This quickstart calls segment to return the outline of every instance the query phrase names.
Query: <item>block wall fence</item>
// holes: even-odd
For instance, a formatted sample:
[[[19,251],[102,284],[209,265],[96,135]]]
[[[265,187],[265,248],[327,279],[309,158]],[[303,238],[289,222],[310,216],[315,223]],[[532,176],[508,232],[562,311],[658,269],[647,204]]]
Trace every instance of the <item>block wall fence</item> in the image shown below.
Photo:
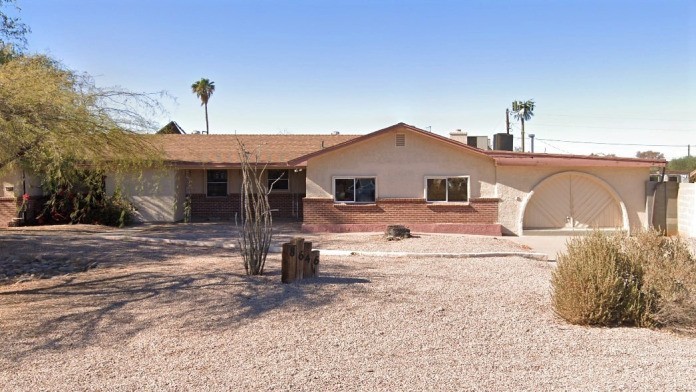
[[[696,237],[696,183],[680,183],[679,186],[677,203],[678,207],[678,230],[680,235],[687,237]]]

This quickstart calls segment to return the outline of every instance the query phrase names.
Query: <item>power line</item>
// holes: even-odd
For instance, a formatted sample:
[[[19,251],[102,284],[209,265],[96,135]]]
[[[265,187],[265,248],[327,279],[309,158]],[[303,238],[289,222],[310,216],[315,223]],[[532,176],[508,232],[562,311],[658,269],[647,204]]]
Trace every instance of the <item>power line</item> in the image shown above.
[[[544,141],[559,142],[568,143],[583,144],[604,145],[627,146],[632,146],[655,147],[687,147],[689,144],[681,144],[677,145],[673,144],[649,144],[627,143],[614,143],[602,142],[580,141],[574,141],[554,139],[549,139],[537,138],[537,140]]]
[[[572,154],[572,153],[568,151],[557,147],[543,141],[537,138],[538,141],[541,141],[541,143],[552,148],[560,151],[567,154]]]
[[[626,127],[608,126],[600,126],[578,125],[558,124],[554,124],[534,123],[534,126],[551,127],[581,128],[611,129],[641,130],[647,130],[667,132],[693,132],[693,129],[676,129],[654,128]]]
[[[586,118],[596,118],[607,119],[630,120],[637,120],[660,121],[665,121],[686,122],[693,122],[693,119],[667,119],[649,118],[633,117],[599,116],[574,115],[543,114],[546,116],[553,117],[563,117]]]

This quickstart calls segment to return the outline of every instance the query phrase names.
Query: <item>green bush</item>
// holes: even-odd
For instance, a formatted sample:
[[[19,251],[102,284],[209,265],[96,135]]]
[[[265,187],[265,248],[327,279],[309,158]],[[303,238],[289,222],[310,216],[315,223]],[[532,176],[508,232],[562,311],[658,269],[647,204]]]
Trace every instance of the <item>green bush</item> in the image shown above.
[[[621,233],[608,234],[598,230],[585,237],[578,237],[569,241],[566,253],[559,255],[558,264],[552,275],[552,300],[555,313],[572,324],[609,326],[624,325],[634,325],[647,327],[662,326],[672,326],[678,328],[692,328],[696,320],[696,263],[686,244],[681,240],[661,236],[659,232],[653,230],[638,233],[631,238]]]
[[[134,209],[131,203],[126,199],[121,197],[118,193],[112,196],[105,196],[99,201],[90,207],[86,212],[82,222],[87,223],[121,227],[132,223],[133,219]]]

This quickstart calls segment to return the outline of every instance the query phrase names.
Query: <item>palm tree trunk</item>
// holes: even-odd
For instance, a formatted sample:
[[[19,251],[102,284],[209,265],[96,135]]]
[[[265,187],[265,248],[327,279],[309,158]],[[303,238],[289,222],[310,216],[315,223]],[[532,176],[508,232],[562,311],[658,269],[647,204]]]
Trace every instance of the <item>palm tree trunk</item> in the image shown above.
[[[525,125],[524,118],[522,118],[521,121],[521,133],[522,141],[521,145],[522,149],[522,152],[525,152]]]
[[[203,106],[205,107],[205,111],[206,129],[206,134],[210,135],[209,134],[209,127],[208,116],[207,103]]]

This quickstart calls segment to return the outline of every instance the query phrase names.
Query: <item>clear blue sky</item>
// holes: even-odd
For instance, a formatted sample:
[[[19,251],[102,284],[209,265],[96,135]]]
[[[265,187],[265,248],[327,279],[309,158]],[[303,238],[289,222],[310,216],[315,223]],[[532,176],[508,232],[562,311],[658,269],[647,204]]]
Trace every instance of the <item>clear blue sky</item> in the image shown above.
[[[47,52],[71,68],[95,75],[99,85],[119,85],[137,91],[168,91],[177,101],[165,100],[169,113],[161,119],[162,126],[172,118],[188,131],[205,129],[203,109],[189,86],[203,76],[216,82],[216,91],[209,103],[211,133],[326,133],[332,131],[367,133],[402,121],[444,135],[457,128],[478,136],[505,131],[504,112],[513,100],[535,99],[537,106],[534,118],[527,125],[527,132],[537,134],[536,152],[605,153],[633,156],[637,150],[657,149],[671,158],[686,155],[686,144],[692,144],[692,155],[696,155],[696,1],[533,1],[339,1],[295,1],[73,0],[18,0],[22,18],[33,30],[28,42],[30,51]],[[684,147],[588,145],[551,141],[542,139],[649,144],[678,144]],[[514,123],[513,131],[519,138],[519,125]]]

